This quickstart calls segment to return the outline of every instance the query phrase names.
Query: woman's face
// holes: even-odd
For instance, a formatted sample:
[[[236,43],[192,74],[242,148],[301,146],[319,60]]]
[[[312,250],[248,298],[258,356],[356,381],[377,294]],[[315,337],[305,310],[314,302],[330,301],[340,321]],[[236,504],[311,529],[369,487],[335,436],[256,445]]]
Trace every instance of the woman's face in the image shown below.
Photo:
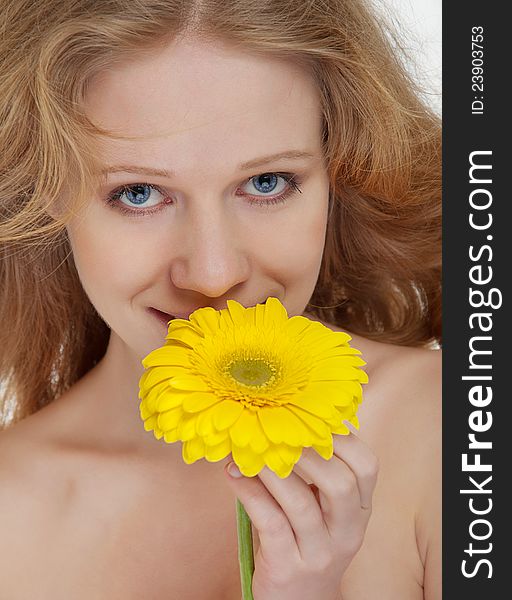
[[[106,174],[98,190],[91,190],[91,201],[81,215],[76,215],[67,228],[81,283],[97,311],[126,346],[140,358],[162,344],[167,329],[166,320],[154,310],[187,318],[190,312],[201,307],[225,308],[227,299],[235,299],[248,308],[273,296],[279,298],[291,316],[303,313],[317,281],[324,246],[328,207],[328,178],[322,161],[320,104],[313,79],[291,63],[243,53],[217,42],[209,44],[185,38],[161,50],[103,72],[91,82],[86,101],[86,112],[95,123],[114,132],[141,139],[103,141],[97,149]]]

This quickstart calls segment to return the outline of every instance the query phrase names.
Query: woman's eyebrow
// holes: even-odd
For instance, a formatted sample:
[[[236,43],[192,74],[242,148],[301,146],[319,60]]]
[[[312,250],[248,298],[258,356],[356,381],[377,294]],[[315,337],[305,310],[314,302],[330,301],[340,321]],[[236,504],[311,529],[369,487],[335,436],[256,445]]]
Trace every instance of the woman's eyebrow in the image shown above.
[[[238,165],[238,170],[245,170],[255,168],[281,159],[296,160],[317,158],[317,154],[311,152],[294,150],[290,150],[262,157],[245,162]],[[122,164],[124,165],[115,165],[107,167],[100,172],[105,178],[107,175],[119,172],[141,174],[171,178],[175,173],[172,171],[141,166]]]
[[[119,173],[118,172],[124,173],[143,174],[151,176],[158,176],[170,178],[175,174],[171,171],[149,167],[140,166],[132,165],[114,165],[105,168],[101,170],[101,175],[106,178],[109,174]]]
[[[303,159],[309,159],[317,157],[315,153],[304,151],[290,150],[255,159],[238,165],[238,169],[243,170],[249,169],[261,166],[270,162],[273,162],[282,159],[296,160]]]

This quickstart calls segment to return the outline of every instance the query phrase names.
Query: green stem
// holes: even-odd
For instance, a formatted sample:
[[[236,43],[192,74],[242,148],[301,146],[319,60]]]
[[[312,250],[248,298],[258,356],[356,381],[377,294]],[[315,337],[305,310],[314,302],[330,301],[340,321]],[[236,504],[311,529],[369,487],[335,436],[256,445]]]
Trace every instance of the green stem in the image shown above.
[[[252,580],[254,569],[253,547],[251,523],[250,519],[241,502],[237,498],[236,503],[237,524],[238,544],[238,556],[239,560],[242,595],[242,600],[253,600],[252,587]]]

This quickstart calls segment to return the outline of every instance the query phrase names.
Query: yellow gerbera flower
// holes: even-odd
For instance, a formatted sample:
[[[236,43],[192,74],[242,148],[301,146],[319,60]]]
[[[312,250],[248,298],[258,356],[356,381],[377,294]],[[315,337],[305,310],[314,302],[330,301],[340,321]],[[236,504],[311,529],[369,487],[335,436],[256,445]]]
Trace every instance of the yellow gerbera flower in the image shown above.
[[[177,319],[170,322],[166,344],[150,353],[142,362],[146,370],[140,380],[140,410],[145,429],[169,443],[183,441],[182,454],[187,464],[204,457],[209,461],[219,461],[230,454],[245,476],[255,476],[265,465],[281,477],[288,476],[301,454],[303,447],[312,447],[327,460],[333,453],[332,434],[349,434],[344,419],[358,427],[356,412],[362,397],[361,383],[367,383],[367,375],[360,367],[366,363],[358,356],[360,352],[349,345],[350,336],[343,332],[334,332],[322,324],[300,316],[288,317],[286,310],[279,300],[271,297],[264,303],[246,309],[235,300],[227,300],[228,309],[201,308],[191,314],[189,320]]]

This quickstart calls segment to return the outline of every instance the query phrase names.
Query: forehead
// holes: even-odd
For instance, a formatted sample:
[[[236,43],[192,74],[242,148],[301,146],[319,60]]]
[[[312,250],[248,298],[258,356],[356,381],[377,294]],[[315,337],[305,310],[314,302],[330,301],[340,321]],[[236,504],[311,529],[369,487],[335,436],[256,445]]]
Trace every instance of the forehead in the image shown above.
[[[267,56],[251,54],[222,43],[184,39],[100,73],[91,81],[86,99],[86,112],[96,124],[123,135],[145,137],[138,140],[110,140],[101,147],[107,160],[139,158],[143,152],[145,159],[166,167],[172,157],[173,168],[185,167],[191,163],[215,167],[230,161],[238,163],[258,156],[291,149],[321,152],[321,116],[318,92],[313,78],[302,68],[294,63]]]

